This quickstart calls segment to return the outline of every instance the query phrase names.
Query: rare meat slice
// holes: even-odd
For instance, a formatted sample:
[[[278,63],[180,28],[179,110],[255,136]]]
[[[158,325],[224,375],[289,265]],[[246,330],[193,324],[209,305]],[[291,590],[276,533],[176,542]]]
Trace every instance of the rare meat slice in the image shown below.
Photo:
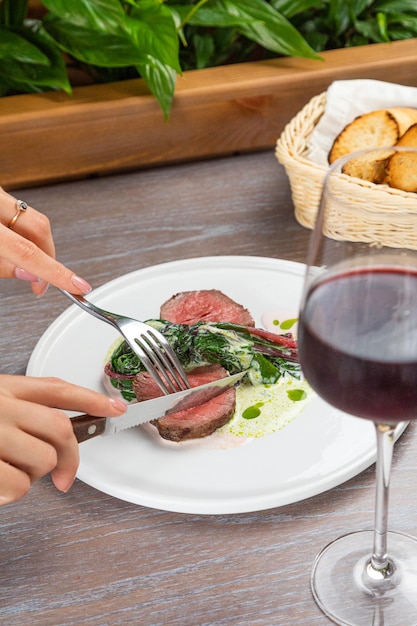
[[[255,323],[249,311],[245,308],[218,290],[213,289],[209,290],[185,291],[173,296],[163,304],[160,309],[160,319],[169,321],[180,324],[193,324],[200,321],[213,322],[229,322],[246,326],[254,327]]]
[[[192,439],[206,437],[228,422],[234,414],[236,402],[236,388],[230,388],[218,396],[201,405],[174,413],[153,421],[161,436],[165,439],[177,442]],[[218,364],[197,368],[187,374],[191,386],[194,387],[228,376],[228,372]],[[138,401],[146,400],[163,395],[162,392],[147,372],[141,372],[134,377],[133,388]]]

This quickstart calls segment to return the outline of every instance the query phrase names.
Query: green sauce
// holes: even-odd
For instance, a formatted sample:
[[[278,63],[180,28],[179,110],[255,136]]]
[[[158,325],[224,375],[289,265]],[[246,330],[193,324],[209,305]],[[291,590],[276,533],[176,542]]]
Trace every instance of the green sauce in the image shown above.
[[[249,407],[245,409],[242,413],[242,417],[245,419],[254,419],[258,417],[261,413],[261,408],[264,404],[264,402],[260,402],[257,404]]]
[[[297,402],[305,399],[307,396],[306,392],[302,389],[290,389],[292,390],[287,390],[287,394],[290,400]]]
[[[282,322],[281,322],[277,319],[273,319],[272,321],[272,325],[274,326],[278,326],[280,329],[285,330],[289,330],[298,322],[298,318],[293,318],[291,319],[287,319]]]
[[[283,330],[288,330],[290,329],[298,322],[298,318],[292,318],[294,319],[289,319],[284,321],[280,324],[280,328]]]
[[[219,432],[240,437],[257,438],[274,433],[289,424],[296,416],[300,414],[306,405],[315,395],[305,380],[299,380],[284,377],[274,384],[265,385],[261,384],[253,385],[249,383],[243,383],[237,388],[236,399],[236,409],[233,418],[225,425],[218,430]]]

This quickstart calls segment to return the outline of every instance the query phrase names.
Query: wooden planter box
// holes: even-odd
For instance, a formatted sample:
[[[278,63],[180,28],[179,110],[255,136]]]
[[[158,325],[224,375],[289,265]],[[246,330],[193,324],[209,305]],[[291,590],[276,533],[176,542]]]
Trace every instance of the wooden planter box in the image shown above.
[[[404,41],[323,52],[324,61],[286,58],[185,72],[179,79],[170,119],[165,122],[158,104],[141,79],[101,85],[76,87],[72,97],[60,92],[5,97],[0,99],[0,184],[9,189],[64,180],[102,175],[159,165],[233,154],[239,152],[272,149],[285,124],[315,95],[325,90],[331,82],[337,79],[370,78],[417,86],[417,38]]]

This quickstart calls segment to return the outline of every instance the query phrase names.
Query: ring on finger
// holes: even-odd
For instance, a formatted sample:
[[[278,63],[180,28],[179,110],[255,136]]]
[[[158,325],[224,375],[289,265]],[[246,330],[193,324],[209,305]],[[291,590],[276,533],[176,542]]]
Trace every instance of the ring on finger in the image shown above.
[[[13,229],[13,228],[22,212],[26,212],[28,208],[28,206],[26,202],[22,200],[16,200],[16,212],[12,219],[11,220],[8,226],[9,229]]]

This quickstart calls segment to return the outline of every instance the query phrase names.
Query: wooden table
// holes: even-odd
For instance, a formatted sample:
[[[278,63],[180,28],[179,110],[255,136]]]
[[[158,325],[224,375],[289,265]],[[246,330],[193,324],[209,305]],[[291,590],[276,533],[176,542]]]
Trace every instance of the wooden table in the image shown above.
[[[0,509],[0,562],[1,566],[0,625],[98,625],[117,624],[201,626],[206,625],[286,625],[309,626],[329,623],[314,603],[308,584],[313,557],[326,543],[340,534],[372,526],[374,483],[373,466],[345,484],[307,500],[271,510],[233,515],[189,515],[155,510],[120,501],[77,481],[68,494],[58,494],[48,477],[38,482],[23,500]],[[51,217],[59,258],[96,287],[127,272],[161,262],[208,255],[256,255],[304,261],[309,233],[294,220],[287,178],[271,152],[137,172],[118,176],[23,190],[15,193]],[[69,305],[53,288],[40,301],[32,297],[27,285],[17,281],[1,281],[1,372],[22,374],[36,342],[54,319]],[[417,452],[416,429],[412,424],[397,443],[392,484],[391,525],[400,531],[416,534],[417,518],[415,460]]]

